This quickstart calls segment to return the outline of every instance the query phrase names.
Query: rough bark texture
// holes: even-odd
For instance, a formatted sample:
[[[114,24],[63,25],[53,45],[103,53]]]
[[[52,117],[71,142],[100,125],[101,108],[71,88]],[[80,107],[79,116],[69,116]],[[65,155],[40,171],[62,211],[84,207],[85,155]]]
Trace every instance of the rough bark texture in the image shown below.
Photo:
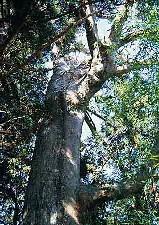
[[[78,215],[78,209],[77,198],[79,189],[80,175],[80,156],[79,152],[80,142],[83,120],[83,113],[76,110],[73,101],[69,95],[71,87],[73,93],[76,86],[72,81],[69,87],[69,73],[66,73],[65,68],[68,66],[64,63],[59,62],[58,66],[55,68],[54,73],[48,87],[46,104],[48,112],[44,119],[38,134],[36,142],[35,149],[29,183],[25,201],[24,214],[24,224],[27,225],[54,225],[52,224],[60,225],[64,224],[75,225],[79,224]]]
[[[114,187],[110,190],[108,186],[105,190],[94,187],[91,188],[87,187],[87,191],[80,190],[80,156],[79,152],[80,142],[83,120],[83,114],[88,104],[90,99],[102,86],[106,79],[113,75],[119,75],[115,64],[107,50],[108,46],[102,46],[98,39],[98,33],[94,18],[88,15],[93,14],[93,9],[91,5],[91,1],[85,0],[80,1],[84,5],[83,10],[86,18],[86,32],[88,44],[92,58],[90,68],[86,72],[82,78],[74,73],[72,78],[68,71],[62,71],[61,67],[68,67],[59,63],[52,77],[48,87],[46,104],[49,113],[45,117],[37,138],[29,184],[25,200],[24,215],[24,221],[23,225],[75,225],[80,224],[79,219],[79,212],[82,213],[81,208],[86,209],[90,208],[95,203],[102,200],[107,201],[107,200],[123,196],[118,188]],[[123,13],[117,21],[120,26],[118,33],[119,35],[122,25],[126,17]],[[116,30],[112,25],[111,39],[107,42],[115,41],[113,34]],[[131,194],[135,189],[131,187],[123,189]],[[126,72],[123,68],[120,74]],[[104,53],[101,48],[101,47],[104,47]],[[123,12],[128,12],[123,8]],[[85,197],[82,197],[83,193]]]
[[[110,33],[104,44],[100,42],[94,16],[96,11],[93,8],[91,0],[80,0],[83,17],[76,22],[71,24],[58,34],[53,37],[37,49],[19,68],[25,69],[26,65],[29,63],[32,56],[36,57],[38,53],[47,48],[53,43],[63,37],[69,30],[85,21],[86,36],[91,57],[90,67],[86,66],[84,73],[79,74],[74,72],[72,74],[61,68],[68,67],[58,62],[58,66],[55,70],[48,87],[46,98],[47,113],[45,115],[37,136],[28,187],[25,200],[23,225],[76,225],[81,224],[82,218],[82,213],[85,216],[91,212],[95,219],[95,207],[106,201],[124,198],[137,193],[141,190],[144,184],[142,183],[117,186],[111,186],[99,187],[91,185],[80,186],[80,155],[79,151],[81,134],[84,114],[85,112],[87,123],[92,127],[92,132],[95,128],[85,111],[90,99],[96,92],[100,90],[105,81],[112,76],[121,76],[134,68],[131,62],[126,62],[121,66],[117,66],[111,54],[111,49],[116,49],[125,44],[130,42],[143,33],[143,31],[130,34],[124,38],[120,38],[123,26],[128,16],[129,8],[135,2],[126,0],[124,5],[121,5],[118,10],[119,12],[113,21]],[[6,19],[8,16],[3,12],[8,11],[8,5],[10,1],[2,0],[2,12],[0,16],[1,21],[0,28],[0,51],[3,52],[9,43],[20,29],[31,6],[32,1],[22,4],[22,8],[18,10],[17,16],[19,24],[12,28],[12,32],[9,32],[9,23]],[[17,204],[14,217],[16,223],[18,215],[18,206]],[[14,68],[9,74],[13,73],[18,68]],[[23,19],[19,21],[19,12]],[[90,225],[92,222],[88,220]],[[150,64],[143,64],[145,66]]]
[[[44,120],[42,125],[42,129],[38,132],[32,167],[27,194],[26,195],[24,211],[24,221],[23,225],[71,225],[76,225],[80,223],[78,214],[79,210],[77,201],[80,184],[80,156],[79,152],[81,131],[82,130],[83,116],[79,108],[84,109],[95,92],[99,90],[104,81],[104,70],[108,65],[104,66],[101,57],[99,56],[99,52],[96,26],[92,17],[88,17],[86,25],[87,33],[87,39],[92,41],[89,46],[92,57],[92,64],[89,72],[84,81],[80,84],[70,77],[67,69],[67,65],[63,65],[63,62],[58,62],[58,66],[55,68],[54,73],[48,86],[46,103],[48,111],[48,114]],[[86,16],[91,13],[91,8],[89,8],[89,4],[86,0]],[[65,71],[61,70],[66,67]],[[94,38],[91,40],[92,34]]]
[[[80,178],[79,171],[79,150],[82,122],[82,115],[78,112],[73,113],[65,113],[64,118],[60,115],[45,122],[42,129],[40,130],[37,138],[32,167],[28,189],[25,203],[24,218],[24,224],[29,225],[34,225],[69,224],[75,225],[79,224],[78,217],[77,194],[79,187]]]

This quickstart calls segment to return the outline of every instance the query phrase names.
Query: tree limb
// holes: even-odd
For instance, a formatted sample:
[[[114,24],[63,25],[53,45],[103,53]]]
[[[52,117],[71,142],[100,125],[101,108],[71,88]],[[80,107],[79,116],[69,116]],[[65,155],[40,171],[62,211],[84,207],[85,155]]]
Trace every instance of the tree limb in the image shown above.
[[[116,68],[116,66],[111,56],[111,54],[109,50],[110,45],[105,45],[107,46],[102,45],[99,41],[97,28],[95,22],[94,16],[92,16],[92,15],[87,17],[85,27],[86,28],[87,40],[90,51],[92,57],[92,61],[90,66],[90,70],[88,71],[87,76],[81,84],[78,89],[77,94],[79,101],[79,103],[83,106],[86,102],[86,105],[89,100],[102,86],[107,79],[113,76],[120,76],[130,70],[126,64],[123,69]],[[120,7],[118,16],[116,17],[112,26],[109,38],[113,41],[115,42],[122,30],[124,23],[126,20],[128,16],[128,12],[129,8],[134,1],[129,1],[127,0],[125,5],[123,5]],[[91,0],[83,0],[82,3],[85,2],[85,6],[84,11],[85,9],[85,15],[92,14],[93,10],[93,8],[91,4]]]
[[[130,72],[134,70],[139,70],[143,68],[148,68],[152,66],[153,65],[159,65],[159,61],[155,60],[155,61],[152,59],[148,59],[150,60],[137,61],[133,63],[131,63],[123,64],[122,66],[118,66],[116,67],[116,71],[114,72],[115,76],[120,77],[121,77],[125,74]]]
[[[152,35],[155,35],[156,33],[156,31],[149,28],[148,29],[138,30],[134,32],[129,34],[125,37],[121,39],[120,40],[118,46],[119,49],[120,47],[136,40],[141,37],[145,34],[148,33]]]
[[[89,208],[93,205],[99,204],[97,205],[99,205],[104,202],[106,202],[112,200],[118,200],[123,199],[128,197],[133,196],[142,192],[144,186],[144,182],[139,182],[135,183],[131,182],[133,183],[126,183],[118,184],[110,185],[112,184],[107,184],[101,187],[100,187],[93,185],[81,185],[79,195],[79,200],[81,205],[86,207]]]
[[[99,41],[98,35],[98,31],[96,26],[94,17],[93,8],[90,0],[84,0],[85,4],[85,14],[87,17],[85,27],[86,28],[87,40],[90,51],[92,58],[90,68],[85,78],[80,84],[78,88],[77,95],[78,100],[79,98],[79,102],[80,106],[82,106],[86,104],[89,100],[101,87],[104,83],[107,78],[112,74],[108,73],[115,70],[113,69],[114,65],[113,62],[108,51],[107,46],[103,46]],[[91,14],[90,16],[88,15]]]
[[[85,120],[89,128],[94,136],[95,136],[96,132],[96,127],[91,117],[87,111],[85,113]]]
[[[99,57],[100,52],[99,49],[99,39],[98,35],[97,26],[95,22],[94,16],[88,16],[85,22],[86,33],[89,49],[93,60]],[[81,3],[81,4],[85,6],[83,6],[83,12],[85,15],[86,16],[93,13],[93,7],[91,3],[91,0],[82,0]]]
[[[121,34],[124,24],[127,19],[129,14],[130,6],[132,6],[134,2],[133,0],[131,1],[129,1],[127,0],[125,4],[121,5],[118,10],[118,12],[115,18],[114,19],[111,29],[109,37],[109,39],[111,42],[118,43],[119,38]]]
[[[93,9],[90,4],[91,4],[89,0],[84,0],[88,2],[87,6],[89,9],[85,10],[86,16],[90,13],[91,15],[87,17],[85,26],[87,35],[87,39],[91,54],[92,58],[90,68],[85,78],[80,84],[76,93],[77,98],[79,103],[77,106],[82,107],[87,105],[90,99],[96,92],[100,90],[105,81],[111,77],[115,76],[120,77],[127,73],[128,73],[134,70],[149,67],[153,64],[159,64],[151,60],[131,63],[132,62],[126,62],[121,66],[117,66],[111,56],[110,49],[109,51],[110,46],[108,45],[105,46],[99,43],[97,32],[98,32],[95,24],[95,20],[92,12]],[[117,22],[119,26],[115,27],[115,21],[112,27],[110,37],[114,42],[113,36],[117,35],[117,38],[122,29],[123,25],[127,18],[127,13],[129,8],[133,2],[127,0],[126,4],[121,7],[124,7],[120,10],[123,12],[119,15]]]
[[[46,48],[50,47],[51,44],[57,41],[61,38],[65,36],[69,31],[71,29],[81,24],[90,16],[92,16],[92,13],[89,13],[91,14],[85,16],[82,18],[81,18],[77,21],[73,22],[68,26],[65,28],[60,32],[58,34],[51,37],[50,38],[50,39],[36,50],[28,59],[28,60],[33,57],[37,58],[36,57],[40,54],[38,53],[41,52],[45,50]]]
[[[105,118],[96,112],[88,108],[87,107],[87,111],[88,111],[92,114],[93,114],[97,117],[104,121],[105,123],[107,120]]]
[[[92,14],[88,14],[90,15],[87,15],[75,22],[73,22],[56,35],[51,37],[50,38],[47,42],[42,45],[27,58],[23,64],[19,64],[18,67],[19,69],[23,69],[24,70],[28,64],[30,64],[33,60],[34,59],[38,57],[38,56],[42,54],[40,53],[46,49],[46,48],[50,47],[51,44],[54,43],[66,35],[69,30],[81,24],[90,16],[92,16]],[[8,72],[7,71],[7,75],[11,74],[17,71],[17,67],[16,67],[12,69]],[[5,72],[1,74],[1,76],[5,75]]]
[[[107,126],[110,126],[116,129],[116,128],[112,123],[108,121],[109,120],[105,118],[93,110],[92,110],[88,108],[87,107],[87,111],[94,115],[95,116],[99,118],[103,121],[104,121]]]

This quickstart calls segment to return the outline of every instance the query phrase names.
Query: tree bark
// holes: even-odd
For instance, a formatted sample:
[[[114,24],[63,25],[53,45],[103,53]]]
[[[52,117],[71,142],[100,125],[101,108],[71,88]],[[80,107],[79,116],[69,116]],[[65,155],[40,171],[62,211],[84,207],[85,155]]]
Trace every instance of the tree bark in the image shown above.
[[[81,224],[80,220],[82,211],[81,209],[84,205],[87,206],[86,202],[81,202],[80,180],[80,154],[79,150],[80,146],[80,140],[84,115],[84,113],[91,97],[101,88],[106,79],[107,79],[111,76],[117,75],[117,71],[115,67],[114,62],[107,50],[103,53],[101,50],[101,45],[98,39],[97,29],[94,18],[88,15],[93,15],[93,9],[88,0],[81,0],[81,3],[84,4],[83,10],[85,11],[86,23],[86,31],[88,44],[92,58],[90,67],[81,80],[81,74],[75,80],[68,71],[60,71],[63,66],[59,63],[59,69],[57,68],[51,79],[47,93],[47,106],[48,112],[45,117],[37,136],[30,178],[25,200],[23,225],[76,225]],[[98,190],[94,188],[91,194],[93,200],[91,204],[97,200],[102,199],[107,200],[115,197],[118,190],[112,189],[113,193],[108,195],[109,190]]]
[[[73,112],[69,113],[67,111],[63,117],[60,115],[46,120],[43,124],[43,128],[39,132],[37,138],[33,161],[28,188],[26,196],[24,211],[24,225],[51,225],[53,224],[60,225],[64,224],[75,225],[79,224],[78,213],[77,194],[79,190],[80,174],[79,175],[80,167],[80,157],[79,153],[80,141],[83,119],[83,114],[79,112]]]
[[[75,108],[76,102],[73,97],[77,85],[71,80],[66,62],[60,60],[54,70],[54,72],[47,89],[46,98],[46,103],[47,111],[38,133],[35,145],[35,150],[32,162],[31,172],[27,191],[25,200],[24,211],[24,225],[63,225],[61,224],[75,225],[79,224],[78,213],[78,202],[77,204],[80,181],[80,140],[84,115],[76,106]]]

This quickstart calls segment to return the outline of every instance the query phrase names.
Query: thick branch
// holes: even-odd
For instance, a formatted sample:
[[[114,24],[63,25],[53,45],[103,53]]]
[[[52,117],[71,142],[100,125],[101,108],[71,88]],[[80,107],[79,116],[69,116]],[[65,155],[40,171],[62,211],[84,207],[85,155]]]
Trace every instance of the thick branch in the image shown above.
[[[127,35],[127,36],[121,39],[120,40],[118,46],[119,47],[120,47],[131,42],[136,40],[138,38],[142,36],[145,32],[144,30],[137,30],[137,31]]]
[[[141,37],[143,37],[143,35],[148,33],[150,35],[154,35],[156,34],[156,30],[148,28],[149,29],[138,30],[134,32],[129,34],[125,37],[121,39],[120,40],[118,45],[118,49],[119,48],[122,46],[134,41]]]
[[[77,97],[79,100],[80,107],[81,106],[85,105],[84,106],[88,103],[90,98],[99,90],[109,76],[110,75],[109,73],[110,71],[114,71],[113,66],[113,62],[107,50],[107,46],[103,46],[99,43],[97,27],[96,28],[95,20],[93,14],[93,8],[91,5],[91,1],[87,0],[85,0],[85,13],[87,17],[85,26],[86,30],[88,46],[89,46],[92,58],[92,59],[89,71],[88,70],[87,75],[85,78],[80,84],[77,93]],[[91,16],[88,16],[90,12]],[[103,50],[104,47],[104,52]]]
[[[76,96],[79,102],[79,106],[85,107],[88,103],[90,99],[102,86],[107,79],[111,77],[116,76],[120,77],[129,72],[135,70],[149,67],[154,64],[159,64],[152,60],[136,62],[132,63],[127,62],[121,66],[116,66],[114,61],[111,56],[109,49],[109,45],[107,46],[103,46],[99,44],[96,26],[94,20],[93,16],[88,16],[86,20],[86,26],[87,39],[90,50],[92,57],[92,62],[89,70],[85,78],[80,84],[77,91]],[[129,1],[127,0],[125,5],[123,5],[119,10],[119,14],[115,19],[110,33],[110,37],[111,41],[117,42],[116,44],[118,45],[118,39],[122,31],[123,26],[128,17],[128,13],[134,1]],[[90,1],[84,0],[88,2],[88,10],[86,7],[86,15],[91,12],[92,8],[90,5]],[[127,41],[130,40],[127,36]],[[134,38],[136,37],[134,34]],[[126,43],[126,38],[125,41]],[[103,50],[104,47],[104,52]]]
[[[127,0],[125,4],[120,6],[118,10],[118,12],[113,22],[113,24],[111,28],[111,31],[109,37],[110,41],[113,42],[117,43],[121,34],[124,24],[128,17],[129,13],[129,9],[131,9],[128,7],[132,5],[134,1],[129,1]]]
[[[90,52],[93,60],[99,57],[99,39],[98,35],[97,26],[95,22],[94,16],[88,16],[85,23],[86,33],[87,39]],[[83,7],[83,11],[86,17],[87,16],[93,13],[93,7],[91,3],[91,0],[82,0],[81,3],[81,4],[85,5]]]
[[[128,73],[134,70],[139,70],[143,68],[148,68],[154,65],[159,65],[159,63],[156,59],[156,61],[149,59],[150,60],[145,60],[137,62],[132,63],[128,63],[121,66],[117,66],[116,69],[115,73],[114,71],[115,76],[120,77],[127,73]]]
[[[99,204],[99,205],[104,202],[112,200],[118,200],[126,198],[141,193],[144,186],[144,182],[137,182],[139,183],[134,183],[124,184],[126,183],[111,185],[106,185],[102,187],[99,187],[91,185],[81,185],[80,190],[79,197],[80,205],[81,203],[84,207],[88,207],[88,208],[95,204]]]
[[[130,71],[127,67],[121,70],[121,69],[116,68],[115,64],[109,52],[109,44],[108,46],[104,46],[99,43],[98,34],[98,33],[95,22],[94,16],[89,16],[86,20],[86,29],[87,39],[90,50],[92,57],[92,62],[86,78],[84,80],[80,85],[77,92],[77,98],[78,98],[81,105],[86,105],[90,98],[101,88],[105,81],[106,80],[114,75],[119,76],[124,72]],[[128,17],[128,13],[129,7],[133,2],[134,1],[129,1],[127,0],[126,4],[121,7],[120,7],[118,16],[115,18],[110,34],[110,39],[115,42],[122,30],[124,23]],[[85,13],[86,15],[91,14],[93,9],[90,0],[84,0],[85,3],[88,2],[88,4],[85,4]]]

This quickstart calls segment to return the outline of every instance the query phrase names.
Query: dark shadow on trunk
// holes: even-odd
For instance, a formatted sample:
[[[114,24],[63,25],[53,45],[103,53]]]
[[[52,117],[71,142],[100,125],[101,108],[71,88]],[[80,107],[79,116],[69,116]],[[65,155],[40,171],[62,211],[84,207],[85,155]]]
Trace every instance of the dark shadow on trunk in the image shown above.
[[[64,224],[75,225],[79,224],[78,217],[78,208],[77,199],[80,181],[80,157],[79,150],[83,119],[83,114],[79,112],[74,112],[70,113],[66,112],[63,119],[61,115],[44,120],[42,127],[38,134],[35,149],[30,177],[25,203],[24,212],[24,225],[39,225]]]

